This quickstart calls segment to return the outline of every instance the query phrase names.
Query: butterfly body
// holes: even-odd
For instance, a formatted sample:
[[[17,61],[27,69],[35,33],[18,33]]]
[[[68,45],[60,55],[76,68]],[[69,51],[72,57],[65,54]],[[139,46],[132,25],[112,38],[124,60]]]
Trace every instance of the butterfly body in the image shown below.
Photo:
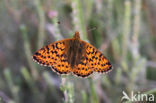
[[[71,68],[74,69],[74,65],[78,65],[80,62],[82,56],[85,52],[84,49],[84,45],[80,40],[76,39],[72,39],[67,43],[70,45],[66,46],[67,50],[66,49],[68,60],[68,61],[71,65]]]
[[[67,74],[71,72],[78,76],[85,77],[89,76],[91,74],[95,71],[96,72],[102,73],[107,72],[111,70],[112,66],[110,63],[103,54],[94,47],[88,43],[82,40],[80,40],[79,32],[75,32],[75,34],[73,38],[71,39],[66,39],[52,43],[44,47],[39,50],[33,55],[33,59],[40,64],[43,65],[51,67],[52,69],[60,74]]]

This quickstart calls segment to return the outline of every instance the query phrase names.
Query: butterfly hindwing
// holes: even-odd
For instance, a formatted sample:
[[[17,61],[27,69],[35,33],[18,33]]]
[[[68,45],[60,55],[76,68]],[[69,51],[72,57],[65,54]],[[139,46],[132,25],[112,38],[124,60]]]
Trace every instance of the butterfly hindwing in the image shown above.
[[[68,62],[67,61],[66,54],[65,56],[66,49],[66,45],[69,41],[71,39],[67,39],[59,41],[58,41],[50,44],[46,46],[45,46],[39,50],[33,55],[33,59],[40,64],[43,65],[47,66],[52,67],[53,70],[61,74],[66,74],[70,72],[71,70],[71,68]]]
[[[88,65],[87,67],[87,61],[85,60],[81,60],[79,64],[77,66],[76,64],[73,70],[73,73],[78,76],[85,77],[86,77],[93,73],[92,67],[91,69]]]

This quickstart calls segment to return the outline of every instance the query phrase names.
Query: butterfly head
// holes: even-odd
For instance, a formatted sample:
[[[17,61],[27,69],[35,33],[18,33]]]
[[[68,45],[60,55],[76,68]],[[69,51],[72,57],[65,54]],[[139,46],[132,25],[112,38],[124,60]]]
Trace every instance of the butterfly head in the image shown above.
[[[73,38],[79,40],[80,40],[80,36],[78,31],[76,31]]]

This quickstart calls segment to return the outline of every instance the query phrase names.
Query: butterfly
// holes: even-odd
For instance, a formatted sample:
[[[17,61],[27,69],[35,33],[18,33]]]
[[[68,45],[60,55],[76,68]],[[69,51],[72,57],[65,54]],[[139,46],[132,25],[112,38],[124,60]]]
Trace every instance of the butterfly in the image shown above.
[[[51,67],[52,70],[60,74],[68,74],[72,72],[74,74],[81,77],[87,77],[93,73],[93,72],[104,73],[105,73],[111,70],[112,68],[112,66],[108,59],[103,55],[100,51],[90,44],[80,39],[79,32],[76,31],[73,37],[74,38],[68,39],[60,40],[45,46],[37,51],[36,52],[33,56],[33,60],[37,62],[39,64],[46,66]]]

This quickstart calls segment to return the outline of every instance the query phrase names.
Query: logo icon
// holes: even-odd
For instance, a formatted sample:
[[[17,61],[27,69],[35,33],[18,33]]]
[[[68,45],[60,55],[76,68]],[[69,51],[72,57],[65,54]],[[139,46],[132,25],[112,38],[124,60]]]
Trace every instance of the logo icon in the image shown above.
[[[123,101],[124,99],[130,101],[130,99],[127,94],[123,91],[124,92],[122,92],[124,96],[123,96],[121,100]]]

